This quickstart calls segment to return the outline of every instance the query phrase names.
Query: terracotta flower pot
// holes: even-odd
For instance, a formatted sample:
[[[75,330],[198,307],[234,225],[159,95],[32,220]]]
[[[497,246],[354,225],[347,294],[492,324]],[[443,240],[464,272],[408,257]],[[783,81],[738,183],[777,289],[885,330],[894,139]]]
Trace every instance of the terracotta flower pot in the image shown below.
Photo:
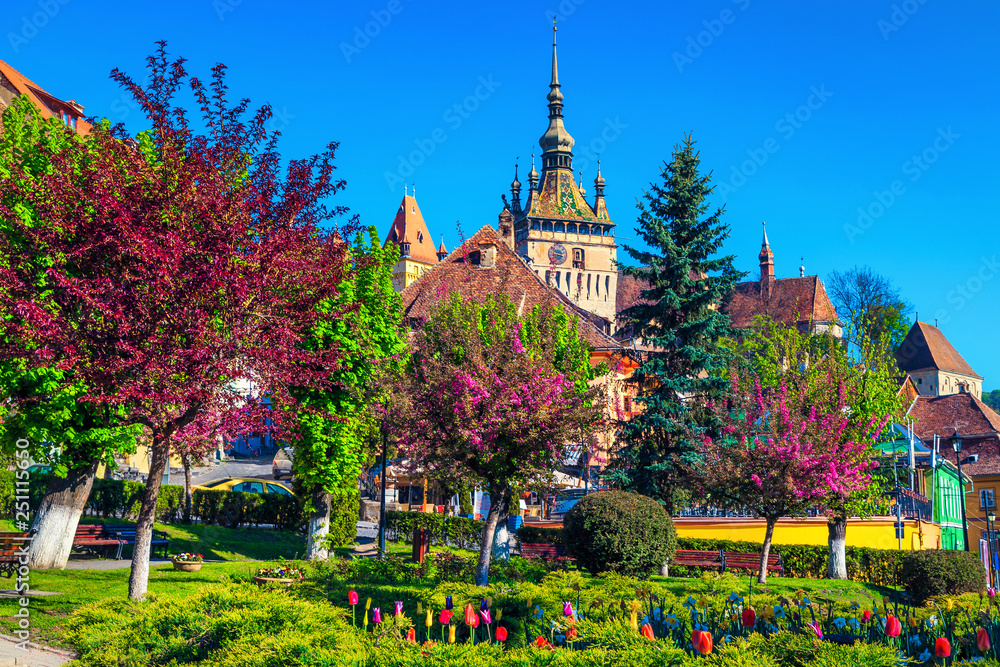
[[[305,578],[274,578],[258,576],[254,576],[253,579],[258,586],[262,587],[269,583],[275,583],[283,585],[287,588],[290,588],[293,584],[301,582]]]
[[[174,561],[172,561],[174,569],[184,572],[198,572],[201,568],[204,562]]]

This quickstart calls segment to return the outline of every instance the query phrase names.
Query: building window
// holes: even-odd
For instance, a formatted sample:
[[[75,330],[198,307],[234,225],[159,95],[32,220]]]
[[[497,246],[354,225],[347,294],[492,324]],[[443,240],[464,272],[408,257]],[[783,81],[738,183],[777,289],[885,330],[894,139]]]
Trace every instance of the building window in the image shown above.
[[[542,227],[542,231],[553,231],[553,226],[551,222],[545,221],[547,222],[543,222]]]
[[[922,378],[918,378],[917,382],[918,386],[920,384],[922,384]]]
[[[554,231],[556,232],[565,233],[565,224],[560,222],[555,224]]]
[[[575,224],[570,224],[568,225],[567,226],[567,232],[572,233],[577,233],[577,225]]]
[[[401,243],[401,256],[405,258],[405,257],[409,257],[410,253],[410,243]]]
[[[585,254],[583,249],[575,248],[573,250],[573,268],[580,269],[585,269]]]
[[[995,504],[994,489],[980,489],[980,510],[995,508]]]

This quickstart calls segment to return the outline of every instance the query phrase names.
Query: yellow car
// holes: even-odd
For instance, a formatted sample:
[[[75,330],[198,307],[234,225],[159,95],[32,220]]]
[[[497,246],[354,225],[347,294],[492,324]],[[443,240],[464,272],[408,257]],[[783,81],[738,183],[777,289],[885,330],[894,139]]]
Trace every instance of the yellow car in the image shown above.
[[[209,481],[203,484],[193,485],[191,490],[208,490],[235,491],[249,493],[270,493],[287,496],[295,496],[288,486],[276,482],[250,478],[223,478]]]

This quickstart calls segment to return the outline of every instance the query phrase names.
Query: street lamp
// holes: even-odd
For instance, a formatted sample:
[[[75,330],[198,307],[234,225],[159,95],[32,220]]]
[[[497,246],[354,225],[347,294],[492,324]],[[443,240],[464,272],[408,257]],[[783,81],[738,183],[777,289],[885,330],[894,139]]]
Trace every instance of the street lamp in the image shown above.
[[[962,439],[958,432],[956,427],[950,441],[953,449],[956,454],[961,500],[961,510],[963,531],[965,550],[970,551],[966,513],[966,507],[964,483],[962,475],[960,454],[962,447]]]
[[[990,563],[990,575],[991,587],[995,587],[997,583],[996,578],[997,574],[996,570],[995,555],[997,545],[994,544],[994,529],[997,516],[994,509],[990,509],[986,516],[987,520],[987,538]]]

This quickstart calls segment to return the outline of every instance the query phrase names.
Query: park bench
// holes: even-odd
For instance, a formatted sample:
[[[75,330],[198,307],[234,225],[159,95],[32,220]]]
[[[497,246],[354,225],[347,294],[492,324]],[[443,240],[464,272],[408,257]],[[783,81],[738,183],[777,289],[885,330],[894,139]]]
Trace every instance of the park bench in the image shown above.
[[[19,551],[22,546],[27,543],[27,533],[0,532],[0,574],[9,578],[16,574],[20,565],[19,556]]]
[[[105,555],[110,548],[116,548],[116,553],[120,553],[121,542],[118,538],[107,532],[103,524],[79,524],[75,533],[72,545],[73,549],[81,549],[99,555]]]
[[[758,572],[760,569],[761,557],[761,553],[731,552],[723,552],[724,570],[735,569],[747,570],[751,572]],[[773,552],[769,554],[767,565],[767,571],[777,571],[780,576],[784,576],[784,566],[779,553]]]
[[[527,558],[550,559],[567,558],[567,553],[564,545],[560,544],[536,544],[522,543],[520,546],[520,553],[522,557]],[[569,560],[576,560],[571,558]]]
[[[108,535],[112,535],[119,540],[119,545],[116,559],[121,559],[124,546],[129,545],[134,546],[136,537],[136,526],[128,524],[108,524],[103,526]],[[161,550],[164,558],[167,557],[168,542],[167,535],[163,532],[154,530],[151,542],[151,553],[155,554],[158,548]]]
[[[676,549],[670,565],[677,566],[711,568],[721,573],[724,568],[725,561],[722,550],[706,551]]]

